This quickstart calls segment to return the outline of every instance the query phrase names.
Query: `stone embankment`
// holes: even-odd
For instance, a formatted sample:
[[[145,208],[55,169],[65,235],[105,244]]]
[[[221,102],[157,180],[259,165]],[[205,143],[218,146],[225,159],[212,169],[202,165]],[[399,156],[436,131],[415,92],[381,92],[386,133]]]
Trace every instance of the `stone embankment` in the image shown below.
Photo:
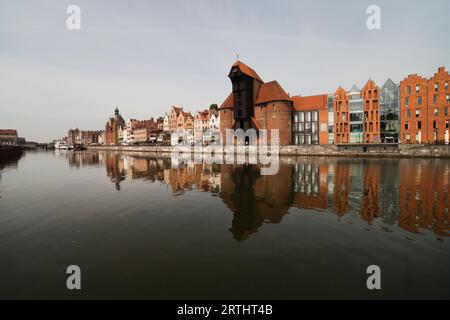
[[[362,157],[429,157],[450,158],[450,146],[446,145],[407,145],[385,144],[348,144],[344,145],[320,145],[298,146],[281,146],[278,153],[282,156],[339,156]],[[119,151],[142,152],[168,154],[172,152],[173,148],[169,146],[90,146],[87,150],[104,150]],[[246,147],[246,153],[257,153],[259,149]],[[186,150],[194,151],[190,148]],[[220,153],[228,153],[223,151]]]

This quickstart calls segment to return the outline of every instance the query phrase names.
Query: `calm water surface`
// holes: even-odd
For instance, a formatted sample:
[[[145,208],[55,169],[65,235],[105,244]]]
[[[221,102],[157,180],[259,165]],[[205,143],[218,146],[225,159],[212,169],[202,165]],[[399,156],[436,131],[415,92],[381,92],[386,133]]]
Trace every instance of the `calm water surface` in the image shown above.
[[[1,156],[0,165],[0,298],[450,298],[449,182],[450,161],[439,159],[364,159],[303,157],[282,159],[278,173],[272,176],[261,176],[257,165],[216,165],[180,163],[168,157],[108,152],[28,152],[20,155]],[[80,265],[82,272],[82,291],[66,290],[66,267],[72,264]],[[373,264],[380,265],[382,273],[382,289],[376,292],[366,289],[366,267]]]

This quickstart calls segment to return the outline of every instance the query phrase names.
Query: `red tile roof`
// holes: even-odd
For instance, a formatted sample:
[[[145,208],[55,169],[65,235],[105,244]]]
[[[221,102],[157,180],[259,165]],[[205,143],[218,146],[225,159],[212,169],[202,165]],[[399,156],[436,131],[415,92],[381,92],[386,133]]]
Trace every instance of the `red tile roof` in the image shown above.
[[[182,107],[176,107],[174,106],[172,107],[174,111],[175,111],[177,115],[184,110],[183,109]]]
[[[291,100],[288,95],[282,88],[278,83],[277,81],[272,81],[267,83],[263,83],[260,88],[257,99],[256,98],[255,104],[266,103],[266,102],[277,101],[289,101]]]
[[[318,110],[327,109],[327,101],[328,95],[326,94],[321,94],[323,95],[305,96],[292,96],[291,99],[293,102],[293,107],[295,111],[310,110]]]
[[[249,76],[262,82],[264,82],[263,81],[255,71],[251,68],[242,62],[238,60],[232,66],[232,68],[238,66],[242,73],[243,73]]]
[[[232,109],[233,107],[234,101],[234,97],[232,91],[221,105],[219,108],[219,110],[222,109]]]

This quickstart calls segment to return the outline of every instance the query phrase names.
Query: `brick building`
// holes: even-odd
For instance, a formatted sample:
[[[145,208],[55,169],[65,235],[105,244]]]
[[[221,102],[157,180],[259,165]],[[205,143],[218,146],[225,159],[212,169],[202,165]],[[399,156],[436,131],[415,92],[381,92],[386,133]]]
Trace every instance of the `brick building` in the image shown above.
[[[369,79],[361,91],[364,107],[364,143],[380,143],[380,123],[379,102],[379,98],[380,90],[373,80]]]
[[[119,135],[120,131],[122,131],[125,126],[125,122],[119,112],[119,109],[116,107],[114,114],[114,117],[111,117],[108,121],[105,126],[105,144],[108,145],[119,145],[121,141],[120,140]]]
[[[450,76],[444,67],[440,67],[437,72],[429,80],[416,74],[410,75],[400,82],[400,97],[401,143],[449,143],[450,117],[450,90],[449,88]]]
[[[178,118],[179,114],[183,112],[183,108],[179,107],[172,106],[170,111],[168,115],[169,129],[169,131],[173,132],[173,131],[177,130],[178,126]]]
[[[223,140],[226,138],[226,129],[242,129],[245,131],[251,128],[256,130],[265,129],[279,129],[279,139],[278,143],[281,145],[287,145],[291,144],[291,126],[292,102],[289,96],[276,81],[264,82],[255,71],[240,61],[236,61],[232,66],[228,76],[232,83],[232,91],[220,107],[220,128]],[[269,131],[268,136],[268,142],[272,143]]]
[[[449,143],[450,117],[450,91],[449,87],[450,77],[449,73],[444,67],[440,67],[437,72],[428,81],[428,91],[427,104],[428,108],[427,113],[428,118],[427,129],[427,135],[430,143]]]
[[[336,90],[334,97],[334,111],[333,115],[334,121],[334,144],[351,143],[380,143],[380,115],[379,106],[380,90],[373,80],[369,79],[361,90],[355,85],[348,91],[341,87]]]
[[[335,136],[334,144],[345,143],[349,143],[349,99],[347,93],[345,89],[340,87],[335,91],[334,104],[334,138]]]
[[[429,138],[427,130],[427,111],[428,83],[427,79],[416,74],[413,74],[408,76],[400,82],[400,110],[401,132],[401,143],[418,143],[427,142]]]
[[[17,131],[13,129],[0,129],[0,144],[7,145],[12,145],[17,144],[19,139],[18,136]]]

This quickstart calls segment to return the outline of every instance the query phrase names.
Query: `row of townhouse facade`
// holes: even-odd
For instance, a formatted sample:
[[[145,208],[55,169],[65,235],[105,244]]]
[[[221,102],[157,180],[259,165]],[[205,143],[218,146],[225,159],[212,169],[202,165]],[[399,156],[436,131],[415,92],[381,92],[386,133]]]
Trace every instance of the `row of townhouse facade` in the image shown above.
[[[126,122],[121,115],[118,108],[116,107],[113,118],[111,116],[105,125],[104,136],[102,140],[102,144],[109,145],[127,145],[151,142],[156,142],[158,139],[161,140],[161,135],[163,131],[164,120],[162,116],[155,120],[151,118],[148,120],[142,120],[130,119]]]
[[[220,128],[220,116],[217,109],[211,108],[200,111],[194,116],[189,112],[187,112],[181,107],[172,106],[170,110],[164,117],[160,117],[155,120],[152,118],[148,120],[142,120],[130,119],[125,121],[121,115],[117,106],[114,112],[114,116],[110,117],[105,125],[105,129],[102,133],[99,139],[99,144],[112,145],[124,145],[139,144],[149,142],[162,142],[168,140],[171,133],[181,129],[186,131],[191,140],[199,139],[205,142],[213,137],[219,138],[218,135],[211,134],[210,131],[214,131],[218,132]]]
[[[75,129],[69,129],[68,132],[66,142],[68,146],[83,145],[87,146],[90,145],[95,145],[101,143],[102,139],[102,131],[81,130],[77,128]]]
[[[221,120],[220,130],[223,138],[227,129],[279,129],[279,145],[339,144],[414,143],[418,144],[431,143],[448,144],[450,139],[450,107],[449,74],[443,66],[429,79],[414,74],[406,77],[398,84],[389,79],[380,87],[370,78],[361,89],[354,85],[348,90],[340,86],[333,94],[323,94],[312,96],[292,96],[285,92],[277,81],[264,82],[255,71],[239,60],[232,65],[229,75],[232,85],[232,91],[219,108]]]
[[[164,131],[172,133],[178,130],[182,130],[187,133],[188,138],[191,142],[198,141],[202,141],[203,143],[207,143],[219,138],[220,122],[220,115],[218,110],[213,107],[211,107],[202,111],[198,111],[194,116],[189,112],[185,112],[182,107],[172,106],[170,112],[165,115],[163,123],[164,123]]]

